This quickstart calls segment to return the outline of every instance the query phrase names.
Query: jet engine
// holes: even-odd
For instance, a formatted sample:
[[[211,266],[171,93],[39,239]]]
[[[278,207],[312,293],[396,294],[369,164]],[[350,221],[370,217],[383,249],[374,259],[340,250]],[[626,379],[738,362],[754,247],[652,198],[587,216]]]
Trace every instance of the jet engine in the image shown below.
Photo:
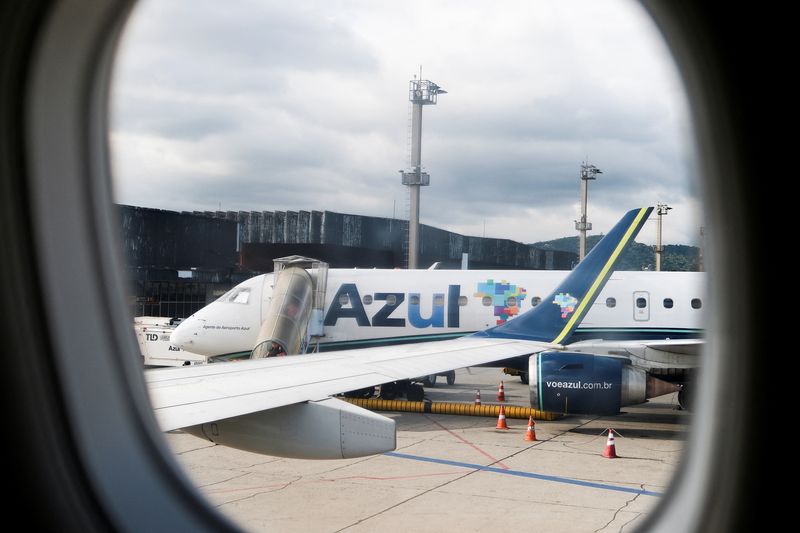
[[[607,415],[618,414],[621,407],[641,403],[654,394],[647,394],[661,388],[655,386],[659,380],[649,377],[643,370],[634,368],[626,358],[571,352],[544,352],[529,357],[529,382],[531,406],[538,409],[554,412]]]

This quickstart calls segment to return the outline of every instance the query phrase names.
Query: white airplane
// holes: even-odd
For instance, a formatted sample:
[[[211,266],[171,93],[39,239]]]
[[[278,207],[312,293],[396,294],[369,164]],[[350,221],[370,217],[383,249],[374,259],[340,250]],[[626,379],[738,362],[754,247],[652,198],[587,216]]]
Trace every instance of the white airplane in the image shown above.
[[[311,343],[309,351],[323,351],[451,339],[501,324],[536,306],[570,271],[393,270],[389,269],[329,269],[328,273],[322,334]],[[615,271],[573,337],[573,341],[596,339],[613,340],[698,338],[702,327],[702,300],[706,274],[694,272],[649,272]],[[181,322],[171,335],[170,342],[177,347],[209,357],[230,358],[249,356],[268,312],[274,285],[274,274],[268,273],[250,278]]]
[[[309,329],[317,332],[310,342],[304,337],[310,351],[327,351],[453,339],[502,324],[537,306],[570,273],[561,271],[522,271],[310,269],[307,281],[324,278],[324,303]],[[681,386],[679,397],[681,405],[686,406],[691,388],[692,371],[697,367],[702,340],[704,273],[684,272],[633,272],[615,271],[579,327],[573,333],[568,347],[572,351],[626,356],[637,369]],[[259,341],[259,332],[270,314],[276,312],[272,306],[276,277],[270,273],[251,278],[183,321],[171,334],[170,343],[184,351],[218,359],[248,358]],[[490,364],[505,367],[508,373],[517,374],[528,384],[528,358],[518,357]],[[435,375],[425,377],[425,385],[433,385],[437,379]],[[448,383],[452,383],[454,373],[447,373]],[[302,343],[298,335],[294,345]],[[394,389],[386,397],[393,398]]]
[[[632,365],[627,358],[566,351],[565,344],[601,292],[620,253],[642,227],[652,207],[629,211],[572,272],[537,306],[512,320],[457,339],[333,352],[312,357],[271,357],[246,361],[149,371],[145,374],[157,420],[164,431],[179,429],[219,444],[263,454],[301,458],[348,458],[385,452],[395,448],[395,421],[331,397],[339,393],[527,355],[532,383],[532,406],[561,412],[567,399],[571,412],[618,412],[619,406],[644,402],[654,380]]]

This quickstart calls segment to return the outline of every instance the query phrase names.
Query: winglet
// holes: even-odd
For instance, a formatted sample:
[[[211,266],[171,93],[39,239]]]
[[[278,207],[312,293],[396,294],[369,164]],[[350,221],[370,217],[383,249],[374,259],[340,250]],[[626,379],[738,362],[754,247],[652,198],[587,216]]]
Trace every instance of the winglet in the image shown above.
[[[629,211],[559,285],[557,289],[546,298],[535,308],[506,323],[475,334],[479,336],[533,340],[561,344],[567,340],[589,310],[610,276],[621,253],[640,231],[653,209],[652,206]]]

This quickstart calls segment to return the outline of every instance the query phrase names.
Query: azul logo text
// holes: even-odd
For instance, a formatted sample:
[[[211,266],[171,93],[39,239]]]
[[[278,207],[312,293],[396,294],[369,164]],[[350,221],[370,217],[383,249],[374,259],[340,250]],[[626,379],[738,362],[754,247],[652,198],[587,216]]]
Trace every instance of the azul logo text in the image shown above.
[[[324,326],[336,326],[338,319],[353,318],[359,326],[406,327],[406,321],[415,328],[445,328],[460,328],[459,307],[460,285],[449,285],[446,297],[444,293],[434,293],[430,316],[422,316],[421,305],[421,297],[420,293],[380,292],[371,295],[376,302],[384,302],[383,306],[374,313],[370,320],[364,307],[363,301],[355,283],[344,283],[339,288],[326,314],[324,322]],[[398,316],[397,309],[405,301],[408,295],[407,318]]]

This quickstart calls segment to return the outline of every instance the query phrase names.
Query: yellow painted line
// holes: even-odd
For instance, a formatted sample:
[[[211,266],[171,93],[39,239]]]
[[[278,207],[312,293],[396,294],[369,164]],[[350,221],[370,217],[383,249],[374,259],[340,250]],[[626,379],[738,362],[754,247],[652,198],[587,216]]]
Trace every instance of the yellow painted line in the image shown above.
[[[558,336],[551,342],[558,344],[564,339],[574,324],[582,315],[587,303],[591,301],[594,294],[598,290],[602,280],[610,269],[618,256],[622,251],[646,212],[648,208],[641,208],[638,214],[613,252],[607,261],[605,265],[580,303],[577,310],[573,314],[571,318]]]

